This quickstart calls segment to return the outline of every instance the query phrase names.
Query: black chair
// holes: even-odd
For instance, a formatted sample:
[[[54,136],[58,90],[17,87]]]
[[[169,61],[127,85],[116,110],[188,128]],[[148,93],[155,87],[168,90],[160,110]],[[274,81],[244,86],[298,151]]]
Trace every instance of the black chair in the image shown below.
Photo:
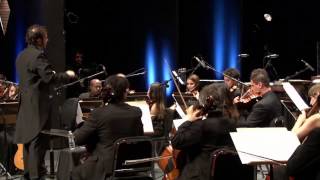
[[[211,155],[211,180],[247,180],[254,179],[254,168],[251,166],[242,164],[237,153],[234,149],[228,148],[222,148],[215,150]]]
[[[112,175],[108,179],[153,179],[154,175],[154,162],[150,161],[128,165],[124,164],[128,160],[135,160],[140,159],[151,158],[153,154],[153,149],[152,140],[150,137],[140,136],[134,136],[136,137],[119,138],[114,144],[115,154],[114,156],[113,171]]]

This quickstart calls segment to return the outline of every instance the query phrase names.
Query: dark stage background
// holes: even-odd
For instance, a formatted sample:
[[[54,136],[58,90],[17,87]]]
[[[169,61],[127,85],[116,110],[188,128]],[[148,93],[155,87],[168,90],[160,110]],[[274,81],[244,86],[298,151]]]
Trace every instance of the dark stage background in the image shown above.
[[[169,49],[172,68],[176,69],[181,67],[192,68],[197,63],[191,58],[196,55],[200,55],[213,66],[214,56],[212,52],[215,48],[213,35],[214,31],[214,12],[219,9],[216,5],[219,0],[204,0],[200,1],[190,0],[141,0],[137,1],[127,0],[107,1],[103,0],[81,1],[73,0],[57,1],[31,0],[27,3],[22,0],[9,1],[11,12],[6,36],[0,35],[0,71],[5,73],[9,80],[16,81],[14,62],[19,48],[17,44],[24,46],[23,37],[27,26],[34,23],[40,23],[49,26],[49,30],[54,31],[55,36],[49,37],[52,44],[56,41],[60,43],[51,46],[52,51],[51,60],[59,70],[64,70],[66,65],[71,63],[75,51],[79,50],[83,51],[87,61],[105,65],[109,74],[121,72],[126,74],[146,66],[146,44],[150,34],[154,43],[154,49],[159,56],[164,46]],[[248,0],[221,0],[228,9],[225,13],[238,19],[239,35],[239,48],[237,53],[247,53],[251,55],[247,58],[237,58],[236,67],[240,69],[242,74],[242,80],[247,81],[251,70],[258,67],[263,67],[263,57],[268,53],[275,53],[280,55],[278,59],[272,59],[271,63],[275,68],[277,75],[269,68],[270,73],[273,79],[283,78],[295,72],[304,68],[304,64],[298,60],[303,59],[316,68],[317,64],[317,44],[320,32],[319,25],[320,14],[315,2],[310,2],[265,0],[260,1]],[[140,76],[130,79],[132,88],[141,91],[145,91],[147,77]],[[165,79],[160,75],[163,63],[160,57],[156,57],[156,64],[155,81],[161,81]],[[196,72],[202,79],[216,79],[212,72],[199,68]],[[309,79],[318,72],[307,71],[295,79]],[[263,17],[263,13],[270,13],[273,18],[271,22],[267,22]],[[61,8],[52,10],[52,7]],[[221,61],[230,61],[227,58]],[[61,12],[64,17],[60,17]]]

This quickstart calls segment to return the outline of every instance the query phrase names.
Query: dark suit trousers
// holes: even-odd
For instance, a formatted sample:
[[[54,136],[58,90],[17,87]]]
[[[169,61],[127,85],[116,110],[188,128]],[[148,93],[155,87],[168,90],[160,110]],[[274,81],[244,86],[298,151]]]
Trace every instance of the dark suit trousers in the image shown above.
[[[32,179],[36,179],[41,177],[45,175],[46,174],[46,170],[44,160],[45,155],[47,147],[48,147],[48,138],[44,135],[40,134],[33,139],[33,140],[26,144],[24,144],[24,151],[23,155],[24,165],[24,169],[25,175],[29,176],[31,180]]]

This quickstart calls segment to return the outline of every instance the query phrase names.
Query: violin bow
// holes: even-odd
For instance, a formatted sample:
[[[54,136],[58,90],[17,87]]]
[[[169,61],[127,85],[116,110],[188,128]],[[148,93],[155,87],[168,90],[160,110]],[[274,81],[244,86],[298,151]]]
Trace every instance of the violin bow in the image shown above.
[[[169,64],[165,58],[164,60],[168,67],[170,72],[170,75],[178,91],[180,97],[181,97],[183,104],[185,108],[186,109],[187,109],[187,105],[183,97],[180,89],[172,72],[172,70]]]

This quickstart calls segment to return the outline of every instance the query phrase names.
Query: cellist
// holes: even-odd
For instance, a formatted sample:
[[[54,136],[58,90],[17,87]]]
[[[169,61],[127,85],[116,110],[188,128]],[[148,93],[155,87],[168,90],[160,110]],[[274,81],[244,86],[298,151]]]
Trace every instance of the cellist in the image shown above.
[[[183,180],[194,179],[210,179],[210,154],[215,150],[221,147],[230,146],[232,148],[233,144],[229,134],[230,131],[235,131],[236,122],[231,118],[224,114],[223,99],[221,92],[219,89],[218,85],[211,84],[204,87],[199,94],[199,99],[200,107],[206,107],[206,112],[201,108],[195,108],[195,106],[190,106],[187,110],[187,114],[185,118],[186,121],[181,125],[171,141],[174,148],[181,150],[186,154],[187,161],[181,169],[179,179]]]

